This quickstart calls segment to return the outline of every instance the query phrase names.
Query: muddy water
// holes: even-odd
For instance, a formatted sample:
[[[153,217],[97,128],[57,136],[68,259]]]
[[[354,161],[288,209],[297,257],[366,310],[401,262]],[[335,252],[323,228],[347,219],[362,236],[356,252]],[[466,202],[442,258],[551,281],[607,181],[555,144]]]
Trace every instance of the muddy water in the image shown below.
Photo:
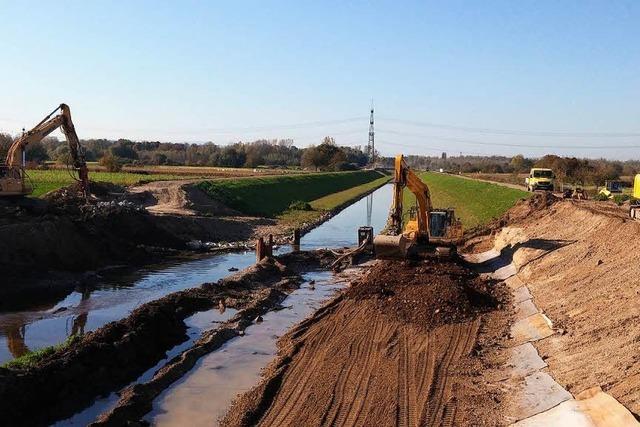
[[[234,309],[227,309],[221,310],[215,309],[194,314],[185,320],[187,327],[187,333],[188,339],[168,351],[164,358],[137,378],[132,384],[145,382],[150,380],[156,371],[163,367],[169,360],[191,347],[204,331],[215,328],[219,324],[231,319],[238,311]],[[68,419],[55,423],[54,427],[73,426],[84,426],[92,422],[101,414],[109,410],[115,406],[119,399],[119,395],[114,392],[107,396],[98,399],[89,407]]]
[[[270,312],[263,317],[263,322],[255,324],[246,329],[244,336],[233,339],[218,350],[202,358],[192,370],[155,400],[152,412],[144,418],[157,426],[208,426],[217,424],[217,420],[226,412],[232,400],[237,394],[248,390],[259,381],[261,370],[275,357],[277,349],[276,342],[289,328],[309,315],[344,285],[333,282],[331,272],[320,272],[307,275],[308,279],[317,281],[312,287],[308,282],[292,294],[282,303],[289,308]]]
[[[251,265],[255,260],[253,252],[212,255],[188,261],[151,266],[133,273],[110,273],[98,279],[92,288],[74,291],[60,301],[54,302],[47,307],[37,306],[26,310],[11,312],[0,312],[0,364],[27,352],[62,342],[70,335],[94,330],[109,322],[123,318],[139,305],[176,291],[189,288],[207,282],[213,282],[230,274],[228,270],[233,267],[241,269]],[[363,225],[372,225],[377,232],[384,226],[391,201],[391,187],[387,185],[353,204],[302,238],[301,249],[312,249],[320,247],[330,247],[353,246],[357,240],[356,229]],[[289,250],[281,247],[280,251]]]

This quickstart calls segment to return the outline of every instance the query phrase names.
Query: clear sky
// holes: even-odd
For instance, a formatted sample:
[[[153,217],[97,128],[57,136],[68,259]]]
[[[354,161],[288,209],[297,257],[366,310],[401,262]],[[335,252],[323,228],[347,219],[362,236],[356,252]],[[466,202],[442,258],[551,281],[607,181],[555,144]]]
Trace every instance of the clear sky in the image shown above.
[[[54,1],[0,1],[0,131],[14,133],[35,123],[62,101],[70,105],[80,138],[96,137],[225,143],[261,138],[294,138],[299,147],[319,142],[324,135],[333,135],[339,144],[366,145],[369,105],[373,97],[376,111],[376,147],[383,153],[471,153],[539,156],[548,152],[591,157],[640,158],[640,1],[418,1],[414,2],[274,1]],[[638,147],[634,148],[575,148],[577,147]]]

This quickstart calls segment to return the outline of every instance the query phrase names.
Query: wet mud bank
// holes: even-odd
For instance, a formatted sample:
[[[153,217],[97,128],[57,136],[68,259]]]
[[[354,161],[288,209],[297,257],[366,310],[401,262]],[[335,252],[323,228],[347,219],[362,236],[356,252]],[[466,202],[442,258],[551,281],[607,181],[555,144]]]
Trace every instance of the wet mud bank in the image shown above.
[[[227,340],[237,335],[259,315],[278,305],[288,293],[297,288],[301,282],[300,267],[306,265],[323,265],[330,256],[325,252],[312,253],[301,252],[274,259],[265,259],[261,263],[214,283],[204,284],[200,287],[174,293],[141,306],[125,318],[83,336],[69,346],[45,357],[32,367],[0,368],[0,411],[6,419],[13,420],[15,425],[46,425],[56,420],[68,417],[87,406],[97,397],[116,390],[130,383],[164,357],[167,351],[187,338],[185,319],[197,312],[220,306],[238,309],[238,313],[230,320],[201,339],[188,356],[172,364],[159,379],[144,390],[134,390],[131,395],[136,399],[140,395],[151,396],[160,389],[162,381],[173,381],[192,365],[203,352],[211,351]]]
[[[20,292],[41,289],[43,293],[54,285],[63,286],[64,277],[50,277],[51,272],[58,272],[58,276],[72,272],[87,272],[117,264],[140,265],[190,250],[189,242],[197,239],[212,242],[248,240],[257,228],[270,220],[248,219],[243,220],[219,218],[167,216],[154,216],[139,208],[127,205],[116,206],[90,206],[78,213],[70,215],[49,214],[22,219],[0,225],[0,240],[4,242],[0,249],[0,274],[8,279],[0,289],[2,299],[15,298]]]

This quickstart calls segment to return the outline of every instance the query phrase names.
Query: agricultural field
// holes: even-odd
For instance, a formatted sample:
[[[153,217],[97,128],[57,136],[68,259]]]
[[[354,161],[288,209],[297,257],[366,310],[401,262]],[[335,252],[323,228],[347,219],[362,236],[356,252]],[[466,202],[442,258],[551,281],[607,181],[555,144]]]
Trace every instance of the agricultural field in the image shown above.
[[[530,197],[531,193],[491,183],[466,179],[451,175],[431,172],[426,172],[419,175],[430,188],[434,207],[441,208],[453,207],[456,211],[456,215],[460,218],[466,230],[477,226],[485,224],[492,219],[500,216],[520,199]],[[404,200],[405,210],[415,203],[415,196],[405,189]]]
[[[105,168],[93,162],[88,164],[91,181],[108,182],[125,186],[155,181],[170,180],[208,178],[227,178],[308,173],[303,171],[283,169],[261,168],[251,169],[189,166],[147,166],[125,167],[119,172],[107,172]],[[73,183],[74,179],[65,166],[52,164],[48,170],[28,170],[27,173],[34,187],[33,197],[39,197],[49,192]]]
[[[75,178],[66,170],[28,170],[27,173],[34,188],[32,196],[39,197],[49,192],[71,184],[75,182]],[[123,172],[90,172],[90,180],[100,182],[108,182],[121,185],[132,185],[152,181],[182,179],[195,178],[189,176],[165,173],[148,175]]]
[[[286,174],[309,173],[300,169],[296,169],[261,166],[254,168],[213,167],[207,166],[182,166],[178,165],[174,166],[162,165],[124,165],[121,172],[126,172],[144,174],[162,174],[199,176],[203,175],[210,176],[230,177],[262,175]],[[101,165],[97,162],[87,162],[87,166],[90,172],[107,172],[106,167]],[[55,162],[46,162],[48,169],[66,170],[68,166]]]

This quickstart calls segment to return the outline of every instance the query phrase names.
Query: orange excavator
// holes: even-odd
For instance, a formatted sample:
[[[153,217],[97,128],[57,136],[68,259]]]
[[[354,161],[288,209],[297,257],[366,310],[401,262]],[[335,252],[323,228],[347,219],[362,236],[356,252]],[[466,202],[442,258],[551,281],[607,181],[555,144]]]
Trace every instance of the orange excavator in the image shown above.
[[[7,157],[4,165],[0,165],[0,197],[7,196],[22,196],[30,194],[33,190],[24,169],[25,159],[25,149],[31,143],[41,140],[58,128],[62,130],[69,146],[71,161],[69,168],[75,179],[79,181],[82,194],[87,198],[89,189],[88,171],[85,159],[85,154],[77,135],[72,121],[69,107],[65,104],[61,104],[32,129],[14,141],[9,148]],[[57,111],[61,112],[54,116]]]
[[[422,257],[434,255],[439,256],[449,256],[455,253],[457,240],[462,237],[462,224],[455,216],[454,209],[433,209],[430,192],[428,187],[408,166],[402,155],[397,155],[395,160],[393,200],[388,221],[385,230],[374,238],[374,250],[377,258],[401,258]],[[415,195],[416,205],[411,207],[408,212],[408,219],[403,222],[404,212],[403,198],[405,186]]]

